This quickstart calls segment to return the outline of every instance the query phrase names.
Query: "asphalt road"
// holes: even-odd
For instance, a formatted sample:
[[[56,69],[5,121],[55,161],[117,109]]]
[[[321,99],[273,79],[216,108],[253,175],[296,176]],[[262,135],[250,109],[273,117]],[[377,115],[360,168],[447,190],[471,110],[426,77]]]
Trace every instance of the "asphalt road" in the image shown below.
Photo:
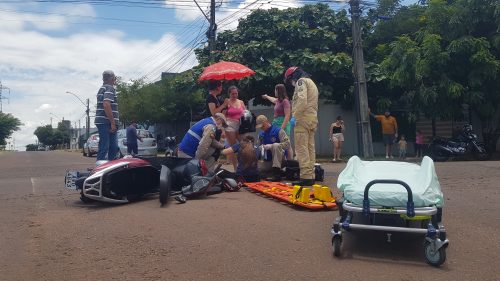
[[[85,169],[95,162],[95,158],[84,158],[79,153],[55,151],[50,152],[32,152],[0,153],[0,280],[369,280],[499,280],[500,268],[498,261],[500,222],[500,162],[458,162],[436,163],[437,171],[445,197],[444,220],[450,242],[446,263],[438,269],[427,265],[423,255],[423,236],[393,233],[391,243],[386,242],[386,234],[369,232],[350,233],[344,237],[341,259],[332,257],[330,229],[337,212],[332,211],[314,212],[300,210],[243,190],[235,193],[218,194],[202,200],[193,200],[183,205],[174,203],[160,209],[157,195],[131,204],[117,206],[98,203],[82,204],[77,193],[63,188],[65,169]],[[324,164],[328,184],[334,186],[336,176],[346,164]]]

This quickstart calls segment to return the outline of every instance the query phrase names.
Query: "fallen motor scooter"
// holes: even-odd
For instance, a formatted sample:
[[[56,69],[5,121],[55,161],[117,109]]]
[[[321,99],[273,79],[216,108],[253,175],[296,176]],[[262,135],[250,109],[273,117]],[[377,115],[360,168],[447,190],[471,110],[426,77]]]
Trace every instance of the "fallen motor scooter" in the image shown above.
[[[473,133],[471,124],[467,124],[463,126],[462,131],[457,137],[453,139],[436,138],[429,144],[429,153],[431,158],[435,161],[446,161],[450,157],[455,157],[471,155],[477,160],[485,160],[489,159],[490,155],[487,151],[484,144],[478,141],[477,135]]]
[[[237,191],[242,186],[232,179],[232,173],[220,169],[215,173],[208,173],[204,160],[189,159],[172,157],[164,158],[150,158],[144,159],[127,156],[123,158],[110,161],[98,161],[96,167],[85,172],[75,171],[66,171],[65,188],[80,191],[80,199],[84,202],[100,201],[111,203],[127,203],[141,198],[149,194],[160,193],[160,202],[162,206],[166,204],[172,194],[179,196],[179,194],[185,203],[186,198],[192,198],[216,192],[229,191]]]

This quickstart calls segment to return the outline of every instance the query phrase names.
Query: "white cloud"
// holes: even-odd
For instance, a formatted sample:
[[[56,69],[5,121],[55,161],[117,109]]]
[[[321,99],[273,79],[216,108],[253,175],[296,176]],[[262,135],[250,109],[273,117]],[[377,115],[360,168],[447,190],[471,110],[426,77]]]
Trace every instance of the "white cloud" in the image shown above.
[[[51,123],[55,126],[63,118],[74,123],[80,120],[82,127],[85,123],[85,106],[76,98],[65,92],[69,91],[75,93],[84,101],[89,98],[91,105],[95,103],[95,95],[102,82],[101,74],[104,69],[111,69],[125,81],[140,78],[147,74],[148,81],[160,76],[162,70],[182,71],[190,68],[198,62],[190,48],[182,49],[188,43],[191,32],[197,34],[199,30],[190,30],[178,38],[167,32],[160,40],[130,40],[123,32],[110,29],[93,32],[74,32],[67,36],[55,36],[45,32],[49,30],[69,30],[67,18],[56,14],[67,14],[81,15],[93,17],[97,15],[92,6],[85,5],[57,7],[50,11],[55,14],[38,14],[18,12],[4,12],[14,8],[0,5],[0,68],[0,77],[4,86],[9,87],[11,91],[9,103],[3,102],[3,111],[12,114],[23,122],[22,129],[14,134],[17,149],[24,149],[25,145],[35,142],[36,138],[33,134],[36,127]],[[236,27],[239,18],[247,15],[251,9],[261,8],[266,9],[273,7],[282,9],[287,8],[282,5],[259,1],[247,8],[241,9],[256,1],[247,0],[231,7],[224,3],[221,9],[217,11],[217,21],[227,19],[219,27],[219,31]],[[190,21],[201,15],[200,11],[179,6],[176,15],[181,20]],[[186,51],[191,51],[184,63],[171,68]],[[202,1],[202,8],[208,7],[208,1]],[[290,2],[286,6],[296,5],[297,2]],[[229,6],[236,10],[227,10]],[[93,127],[93,117],[90,123]]]
[[[57,108],[56,107],[56,106],[49,104],[46,103],[41,105],[36,109],[35,110],[36,114],[37,113],[53,109]]]
[[[84,126],[85,107],[78,99],[65,92],[69,91],[78,95],[84,101],[89,98],[92,112],[96,93],[102,83],[101,74],[103,70],[111,69],[125,80],[136,79],[151,71],[150,76],[159,76],[162,70],[168,67],[170,62],[175,60],[174,56],[182,47],[174,35],[166,33],[159,41],[145,40],[129,40],[123,32],[112,30],[104,30],[100,32],[89,32],[75,33],[65,37],[49,35],[40,30],[40,26],[36,27],[30,25],[28,20],[25,24],[4,28],[2,19],[0,29],[0,76],[3,86],[10,88],[10,101],[3,100],[3,112],[11,113],[23,123],[20,131],[13,133],[17,149],[23,150],[25,145],[35,142],[36,138],[33,134],[36,127],[52,123],[54,127],[63,118],[74,123],[79,121]],[[193,53],[187,63],[176,70],[180,71],[191,68],[196,62]],[[40,16],[46,20],[52,16]],[[30,17],[25,16],[18,19],[24,20]],[[93,127],[93,117],[91,123]]]

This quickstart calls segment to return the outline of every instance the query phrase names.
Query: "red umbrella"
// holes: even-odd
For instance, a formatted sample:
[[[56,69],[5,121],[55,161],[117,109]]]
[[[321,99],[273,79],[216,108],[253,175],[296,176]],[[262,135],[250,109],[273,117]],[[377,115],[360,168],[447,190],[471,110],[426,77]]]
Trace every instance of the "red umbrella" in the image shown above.
[[[198,81],[209,80],[226,80],[241,79],[255,74],[255,71],[239,63],[222,61],[217,63],[216,63],[206,67],[203,72]]]

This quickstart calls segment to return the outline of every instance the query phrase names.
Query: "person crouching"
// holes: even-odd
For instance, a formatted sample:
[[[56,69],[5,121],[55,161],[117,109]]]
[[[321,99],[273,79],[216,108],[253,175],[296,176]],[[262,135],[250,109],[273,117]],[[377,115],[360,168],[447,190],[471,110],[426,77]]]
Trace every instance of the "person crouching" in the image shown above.
[[[235,144],[228,148],[225,149],[220,153],[227,156],[237,154],[238,164],[236,170],[236,174],[238,177],[242,177],[245,182],[256,182],[260,181],[260,174],[258,168],[258,150],[255,144],[255,140],[253,136],[247,135],[239,142]]]
[[[264,151],[263,156],[263,164],[259,167],[261,174],[270,174],[269,181],[281,181],[281,171],[283,159],[284,159],[286,150],[291,147],[289,138],[285,131],[278,126],[272,124],[268,121],[267,117],[263,115],[259,115],[256,120],[256,128],[262,130],[259,134],[260,148]]]
[[[194,158],[200,160],[205,160],[208,169],[211,170],[213,169],[220,153],[224,146],[220,141],[219,143],[222,128],[226,127],[226,117],[221,113],[217,113],[212,117],[204,118],[193,125],[184,136],[179,146],[178,157],[185,158]]]

